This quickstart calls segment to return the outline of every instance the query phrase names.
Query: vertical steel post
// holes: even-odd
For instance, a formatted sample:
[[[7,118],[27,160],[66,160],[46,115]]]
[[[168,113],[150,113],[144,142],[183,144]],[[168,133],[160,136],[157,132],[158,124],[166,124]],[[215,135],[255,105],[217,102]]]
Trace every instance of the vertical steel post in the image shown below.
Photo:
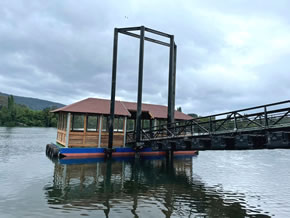
[[[265,123],[265,127],[268,127],[268,118],[267,109],[265,105],[264,110],[264,115]]]
[[[143,71],[144,53],[144,40],[145,30],[144,26],[141,26],[140,31],[140,39],[139,58],[139,64],[138,83],[138,90],[137,105],[136,124],[136,142],[140,142],[141,132],[141,124],[142,106],[142,91],[143,75]]]
[[[174,122],[174,111],[173,98],[174,80],[173,76],[174,72],[174,38],[173,34],[170,38],[170,47],[169,64],[169,72],[168,89],[168,111],[167,122],[168,124]]]
[[[110,113],[109,126],[109,136],[108,145],[109,153],[111,153],[111,151],[113,144],[113,135],[114,127],[113,129],[114,121],[115,103],[116,82],[117,61],[118,40],[118,30],[116,27],[114,30],[114,37],[113,54],[112,73],[111,95]]]
[[[176,88],[176,67],[177,51],[177,47],[175,43],[174,44],[174,61],[173,76],[173,94],[172,99],[173,103],[171,104],[173,104],[172,109],[173,107],[173,121],[174,123],[175,108],[175,104]]]

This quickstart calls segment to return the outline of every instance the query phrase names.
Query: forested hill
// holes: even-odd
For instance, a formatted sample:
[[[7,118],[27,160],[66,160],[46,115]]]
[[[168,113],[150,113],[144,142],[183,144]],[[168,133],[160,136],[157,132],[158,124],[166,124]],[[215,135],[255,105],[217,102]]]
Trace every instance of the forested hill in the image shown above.
[[[24,105],[33,110],[42,110],[46,108],[59,108],[65,106],[62,104],[58,103],[40,99],[27,97],[17,96],[13,95],[15,103],[20,105]],[[0,91],[0,105],[2,105],[6,106],[8,97],[11,94],[1,93]]]

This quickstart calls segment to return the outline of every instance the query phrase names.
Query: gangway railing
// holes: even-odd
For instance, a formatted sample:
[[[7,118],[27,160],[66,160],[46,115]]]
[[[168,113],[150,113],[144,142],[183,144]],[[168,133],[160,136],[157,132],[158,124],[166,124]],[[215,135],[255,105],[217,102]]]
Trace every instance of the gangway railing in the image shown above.
[[[290,127],[290,100],[268,104],[237,110],[201,117],[194,118],[190,120],[171,123],[153,126],[151,128],[141,129],[141,141],[148,141],[169,138],[177,138],[189,136],[199,136],[229,134],[233,134],[241,132],[251,132],[268,130],[278,128],[282,129],[285,128]],[[129,131],[127,134],[127,143],[136,143],[136,131]]]

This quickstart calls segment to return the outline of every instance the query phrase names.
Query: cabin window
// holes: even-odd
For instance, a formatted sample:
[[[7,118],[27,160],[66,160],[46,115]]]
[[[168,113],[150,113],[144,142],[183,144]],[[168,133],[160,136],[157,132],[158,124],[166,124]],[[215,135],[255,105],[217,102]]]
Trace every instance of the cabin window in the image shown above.
[[[123,132],[124,126],[124,118],[122,117],[115,117],[114,120],[114,131],[117,132]],[[109,126],[108,122],[109,124],[109,117],[103,117],[102,124],[102,131],[108,131]]]
[[[182,126],[184,126],[185,125],[185,121],[179,121],[179,125]]]
[[[163,129],[165,126],[167,122],[166,120],[158,120],[158,123],[159,127]]]
[[[63,114],[63,120],[62,124],[63,126],[63,130],[66,130],[67,126],[67,116],[68,118],[67,114]]]
[[[118,121],[119,119],[118,124],[118,131],[123,132],[124,128],[124,117],[119,117]]]
[[[96,116],[89,116],[91,115],[87,116],[87,131],[90,132],[98,131],[98,124],[99,120],[98,118],[100,117]]]
[[[105,117],[105,115],[102,119],[102,131],[108,131],[108,117]]]
[[[132,119],[128,119],[127,122],[127,131],[133,131],[134,129],[134,120]]]
[[[149,129],[150,127],[150,120],[142,120],[142,128],[145,129]]]
[[[63,120],[63,114],[61,113],[60,112],[59,117],[58,128],[61,130],[63,130],[63,122],[62,124]]]
[[[84,131],[84,115],[79,115],[75,114],[73,115],[72,126],[72,131]]]
[[[58,116],[58,122],[57,126],[58,124],[57,128],[60,130],[66,130],[67,115],[63,113],[59,113]]]
[[[59,112],[58,116],[57,129],[61,129],[60,122],[61,124],[60,120],[61,122],[61,114]]]
[[[124,124],[124,118],[122,117],[115,117],[114,120],[114,131],[117,132],[123,132]]]

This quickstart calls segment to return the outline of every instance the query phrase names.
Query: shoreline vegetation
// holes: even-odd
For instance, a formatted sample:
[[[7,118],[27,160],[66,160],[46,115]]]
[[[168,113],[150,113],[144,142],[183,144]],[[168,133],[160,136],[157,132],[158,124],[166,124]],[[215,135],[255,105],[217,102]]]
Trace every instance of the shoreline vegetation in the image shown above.
[[[14,102],[14,98],[11,94],[9,97],[8,95],[8,104],[6,105],[0,105],[0,126],[3,127],[56,127],[57,125],[57,115],[49,112],[52,110],[56,108],[46,108],[42,110],[32,110],[27,107],[27,106],[17,104]]]
[[[49,112],[59,107],[56,106],[44,108],[43,110],[34,110],[25,105],[15,103],[14,96],[10,95],[6,97],[6,99],[0,96],[0,127],[57,127],[57,114]],[[188,115],[194,118],[198,118],[197,114],[192,113]],[[182,108],[178,106],[177,111],[182,112]]]

